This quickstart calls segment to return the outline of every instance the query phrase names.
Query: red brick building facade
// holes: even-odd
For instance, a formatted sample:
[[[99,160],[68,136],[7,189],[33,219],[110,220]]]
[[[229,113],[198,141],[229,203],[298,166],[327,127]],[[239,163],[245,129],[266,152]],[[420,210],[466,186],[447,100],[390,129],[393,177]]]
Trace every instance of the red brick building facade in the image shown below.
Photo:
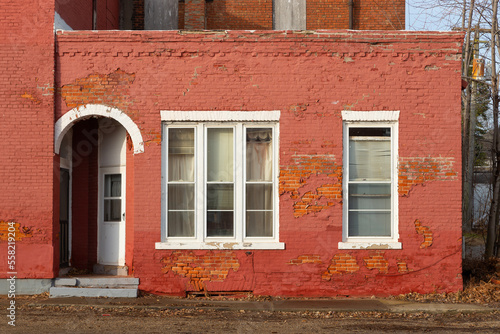
[[[181,296],[190,291],[251,291],[255,294],[297,296],[382,295],[410,292],[455,291],[462,288],[461,265],[461,202],[460,75],[462,35],[458,33],[355,31],[209,31],[193,33],[174,31],[59,31],[53,35],[55,5],[46,2],[33,9],[29,1],[0,0],[2,29],[0,106],[2,137],[0,172],[0,251],[6,254],[15,245],[15,267],[2,255],[0,262],[0,275],[9,278],[12,271],[21,279],[51,279],[57,277],[62,264],[91,271],[99,264],[125,267],[128,275],[140,278],[140,290]],[[63,245],[63,226],[69,226],[68,241]],[[206,7],[222,3],[215,0]]]

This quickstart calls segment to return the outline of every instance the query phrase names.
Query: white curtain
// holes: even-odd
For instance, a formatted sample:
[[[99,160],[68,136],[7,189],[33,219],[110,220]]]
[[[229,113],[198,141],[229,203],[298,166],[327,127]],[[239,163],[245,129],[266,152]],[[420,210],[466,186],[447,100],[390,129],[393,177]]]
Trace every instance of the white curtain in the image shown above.
[[[181,237],[190,237],[194,236],[194,173],[195,167],[194,144],[194,128],[170,128],[168,135],[168,196],[168,236]]]
[[[234,163],[233,146],[234,139],[233,138],[233,128],[207,128],[207,182],[233,182],[233,167]]]
[[[234,235],[234,177],[233,173],[234,161],[234,137],[233,128],[207,128],[207,189],[206,193],[207,209],[207,236],[230,236]]]
[[[246,236],[253,237],[265,237],[272,236],[273,218],[273,201],[272,168],[273,164],[272,159],[273,154],[272,149],[272,129],[262,128],[247,128],[246,142],[246,177],[247,181],[246,188]]]
[[[349,147],[349,179],[352,180],[391,180],[391,156],[390,137],[381,139],[373,140],[355,140],[351,139]]]

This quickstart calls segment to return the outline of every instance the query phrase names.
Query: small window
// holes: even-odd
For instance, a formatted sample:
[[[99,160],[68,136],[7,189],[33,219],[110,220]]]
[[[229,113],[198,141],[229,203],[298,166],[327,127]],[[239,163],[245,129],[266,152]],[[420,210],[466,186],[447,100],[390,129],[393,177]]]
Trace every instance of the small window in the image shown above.
[[[363,121],[364,117],[368,112],[359,112],[359,118],[344,120],[344,196],[343,241],[339,244],[339,248],[361,248],[368,247],[400,248],[402,244],[398,242],[397,184],[397,121]]]
[[[278,171],[278,122],[180,122],[164,122],[163,131],[163,218],[164,234],[157,248],[172,249],[204,249],[221,248],[244,249],[282,249],[284,245],[278,242],[278,191],[277,187]]]

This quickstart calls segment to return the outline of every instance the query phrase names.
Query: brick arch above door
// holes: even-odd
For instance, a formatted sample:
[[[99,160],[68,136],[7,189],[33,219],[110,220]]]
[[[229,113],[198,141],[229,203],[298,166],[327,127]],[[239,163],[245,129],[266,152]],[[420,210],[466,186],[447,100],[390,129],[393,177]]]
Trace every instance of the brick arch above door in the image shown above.
[[[119,109],[103,105],[95,104],[88,104],[70,110],[58,119],[55,125],[54,134],[54,150],[56,154],[59,154],[62,140],[69,129],[73,126],[76,121],[95,116],[100,116],[114,119],[122,125],[126,129],[132,140],[134,148],[134,154],[143,153],[144,151],[144,144],[140,130],[130,117],[120,110]]]

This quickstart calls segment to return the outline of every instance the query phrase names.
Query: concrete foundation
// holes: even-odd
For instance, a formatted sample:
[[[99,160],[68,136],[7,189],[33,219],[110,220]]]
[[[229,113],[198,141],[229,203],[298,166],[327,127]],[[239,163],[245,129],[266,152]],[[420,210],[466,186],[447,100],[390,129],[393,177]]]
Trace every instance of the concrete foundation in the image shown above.
[[[52,284],[52,279],[16,279],[15,284],[15,295],[33,295],[48,292]],[[0,295],[8,295],[12,291],[10,288],[10,283],[8,279],[0,279]]]

